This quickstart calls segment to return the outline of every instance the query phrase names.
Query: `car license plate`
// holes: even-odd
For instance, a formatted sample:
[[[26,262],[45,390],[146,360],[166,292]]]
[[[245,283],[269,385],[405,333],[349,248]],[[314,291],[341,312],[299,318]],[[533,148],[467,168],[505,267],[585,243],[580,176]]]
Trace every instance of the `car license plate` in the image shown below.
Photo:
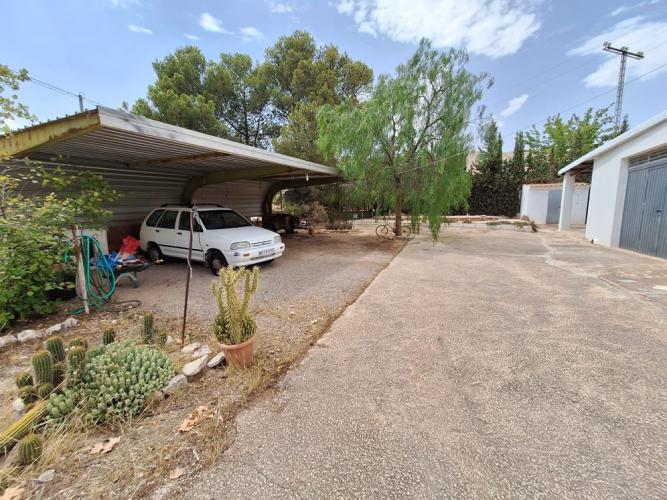
[[[267,249],[261,250],[259,251],[259,255],[260,257],[263,256],[271,255],[275,253],[275,249],[271,248],[272,249]]]

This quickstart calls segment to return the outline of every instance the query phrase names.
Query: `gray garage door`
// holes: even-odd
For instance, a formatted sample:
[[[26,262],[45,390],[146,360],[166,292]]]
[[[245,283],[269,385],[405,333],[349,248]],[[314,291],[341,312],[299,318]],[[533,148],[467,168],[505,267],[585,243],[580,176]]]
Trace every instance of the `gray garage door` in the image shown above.
[[[655,159],[650,159],[630,168],[627,187],[620,242],[620,247],[646,254],[660,257],[667,258],[667,193],[667,158],[663,157]]]

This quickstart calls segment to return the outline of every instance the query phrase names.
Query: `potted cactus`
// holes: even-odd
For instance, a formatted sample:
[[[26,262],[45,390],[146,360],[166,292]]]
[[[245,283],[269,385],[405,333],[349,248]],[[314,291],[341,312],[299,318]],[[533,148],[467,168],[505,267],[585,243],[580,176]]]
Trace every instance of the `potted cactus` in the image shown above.
[[[254,269],[223,267],[219,273],[219,280],[212,282],[212,291],[218,307],[218,312],[214,325],[214,335],[220,343],[228,362],[240,367],[246,368],[252,365],[254,358],[256,322],[249,309],[250,301],[257,289],[259,277],[259,268],[255,267]],[[243,296],[240,300],[237,292],[237,283],[243,283]]]

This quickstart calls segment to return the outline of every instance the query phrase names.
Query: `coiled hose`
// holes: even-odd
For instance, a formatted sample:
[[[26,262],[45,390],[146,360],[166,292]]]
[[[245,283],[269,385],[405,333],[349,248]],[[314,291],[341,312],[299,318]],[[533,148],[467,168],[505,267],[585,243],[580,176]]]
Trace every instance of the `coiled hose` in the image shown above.
[[[84,235],[79,235],[77,238],[81,252],[84,274],[84,285],[86,289],[88,304],[91,309],[101,309],[108,303],[115,292],[116,288],[116,281],[114,271],[107,259],[98,240],[92,236]],[[86,308],[82,307],[69,312],[73,314],[80,314],[84,312]],[[77,281],[77,295],[83,301],[82,292]]]

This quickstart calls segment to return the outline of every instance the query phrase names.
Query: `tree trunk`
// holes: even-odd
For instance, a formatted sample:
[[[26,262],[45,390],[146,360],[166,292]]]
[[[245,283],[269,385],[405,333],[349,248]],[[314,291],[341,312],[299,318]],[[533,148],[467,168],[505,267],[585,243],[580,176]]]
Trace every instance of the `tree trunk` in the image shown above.
[[[396,193],[395,216],[395,227],[394,232],[397,237],[402,235],[402,231],[401,227],[402,221],[402,208],[403,196],[401,182],[399,177],[396,177],[395,181],[396,183]]]

